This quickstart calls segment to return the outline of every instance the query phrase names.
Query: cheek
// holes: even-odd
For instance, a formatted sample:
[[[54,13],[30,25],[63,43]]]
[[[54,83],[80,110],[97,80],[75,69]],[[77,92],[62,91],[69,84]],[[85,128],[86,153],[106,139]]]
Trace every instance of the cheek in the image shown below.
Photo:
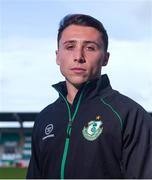
[[[99,74],[101,70],[102,65],[102,61],[103,60],[99,59],[94,60],[96,59],[91,59],[89,64],[88,62],[88,68],[90,72],[90,73],[96,75],[94,74]]]
[[[99,67],[101,67],[102,63],[102,61],[101,57],[94,57],[96,58],[92,58],[90,59],[88,65],[89,63],[90,67],[95,68],[95,69]]]
[[[60,60],[60,66],[66,66],[70,63],[68,63],[68,59],[67,58],[65,59],[62,57]]]
[[[58,56],[58,57],[60,64],[65,64],[69,62],[70,62],[71,58],[72,60],[72,55],[69,53],[65,51],[63,51],[59,53]]]
[[[56,61],[59,66],[62,66],[64,62],[64,53],[60,52],[57,54]]]
[[[65,59],[61,58],[60,60],[60,64],[59,64],[61,72],[64,73],[68,70],[69,64],[67,60],[68,59]]]

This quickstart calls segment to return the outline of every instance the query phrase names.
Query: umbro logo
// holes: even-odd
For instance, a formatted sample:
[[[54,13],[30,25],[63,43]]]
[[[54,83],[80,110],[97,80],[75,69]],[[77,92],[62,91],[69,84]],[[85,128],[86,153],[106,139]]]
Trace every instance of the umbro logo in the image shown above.
[[[41,139],[44,140],[50,137],[54,137],[56,135],[52,134],[52,132],[54,128],[53,124],[48,124],[45,128],[45,136]]]

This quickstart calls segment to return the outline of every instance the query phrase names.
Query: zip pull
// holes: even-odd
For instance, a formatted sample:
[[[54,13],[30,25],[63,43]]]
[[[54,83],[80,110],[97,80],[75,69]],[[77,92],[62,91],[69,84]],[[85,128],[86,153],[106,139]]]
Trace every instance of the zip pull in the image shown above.
[[[71,138],[70,137],[72,126],[72,122],[73,121],[69,120],[67,130],[67,138]]]

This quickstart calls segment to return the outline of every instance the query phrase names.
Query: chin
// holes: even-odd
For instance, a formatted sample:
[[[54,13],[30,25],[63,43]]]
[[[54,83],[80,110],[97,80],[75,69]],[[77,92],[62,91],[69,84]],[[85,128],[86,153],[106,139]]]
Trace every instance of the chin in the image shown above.
[[[80,77],[73,77],[75,78],[71,78],[67,79],[70,83],[77,87],[81,86],[82,84],[88,81],[88,78]]]

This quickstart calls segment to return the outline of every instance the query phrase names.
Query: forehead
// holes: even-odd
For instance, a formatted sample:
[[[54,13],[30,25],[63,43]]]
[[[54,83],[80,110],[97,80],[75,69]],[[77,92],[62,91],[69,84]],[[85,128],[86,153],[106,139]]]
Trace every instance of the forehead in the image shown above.
[[[84,40],[97,41],[101,41],[102,39],[102,33],[100,32],[96,29],[92,27],[87,26],[75,25],[71,25],[67,27],[63,30],[62,35],[60,40],[62,41],[71,40]]]

